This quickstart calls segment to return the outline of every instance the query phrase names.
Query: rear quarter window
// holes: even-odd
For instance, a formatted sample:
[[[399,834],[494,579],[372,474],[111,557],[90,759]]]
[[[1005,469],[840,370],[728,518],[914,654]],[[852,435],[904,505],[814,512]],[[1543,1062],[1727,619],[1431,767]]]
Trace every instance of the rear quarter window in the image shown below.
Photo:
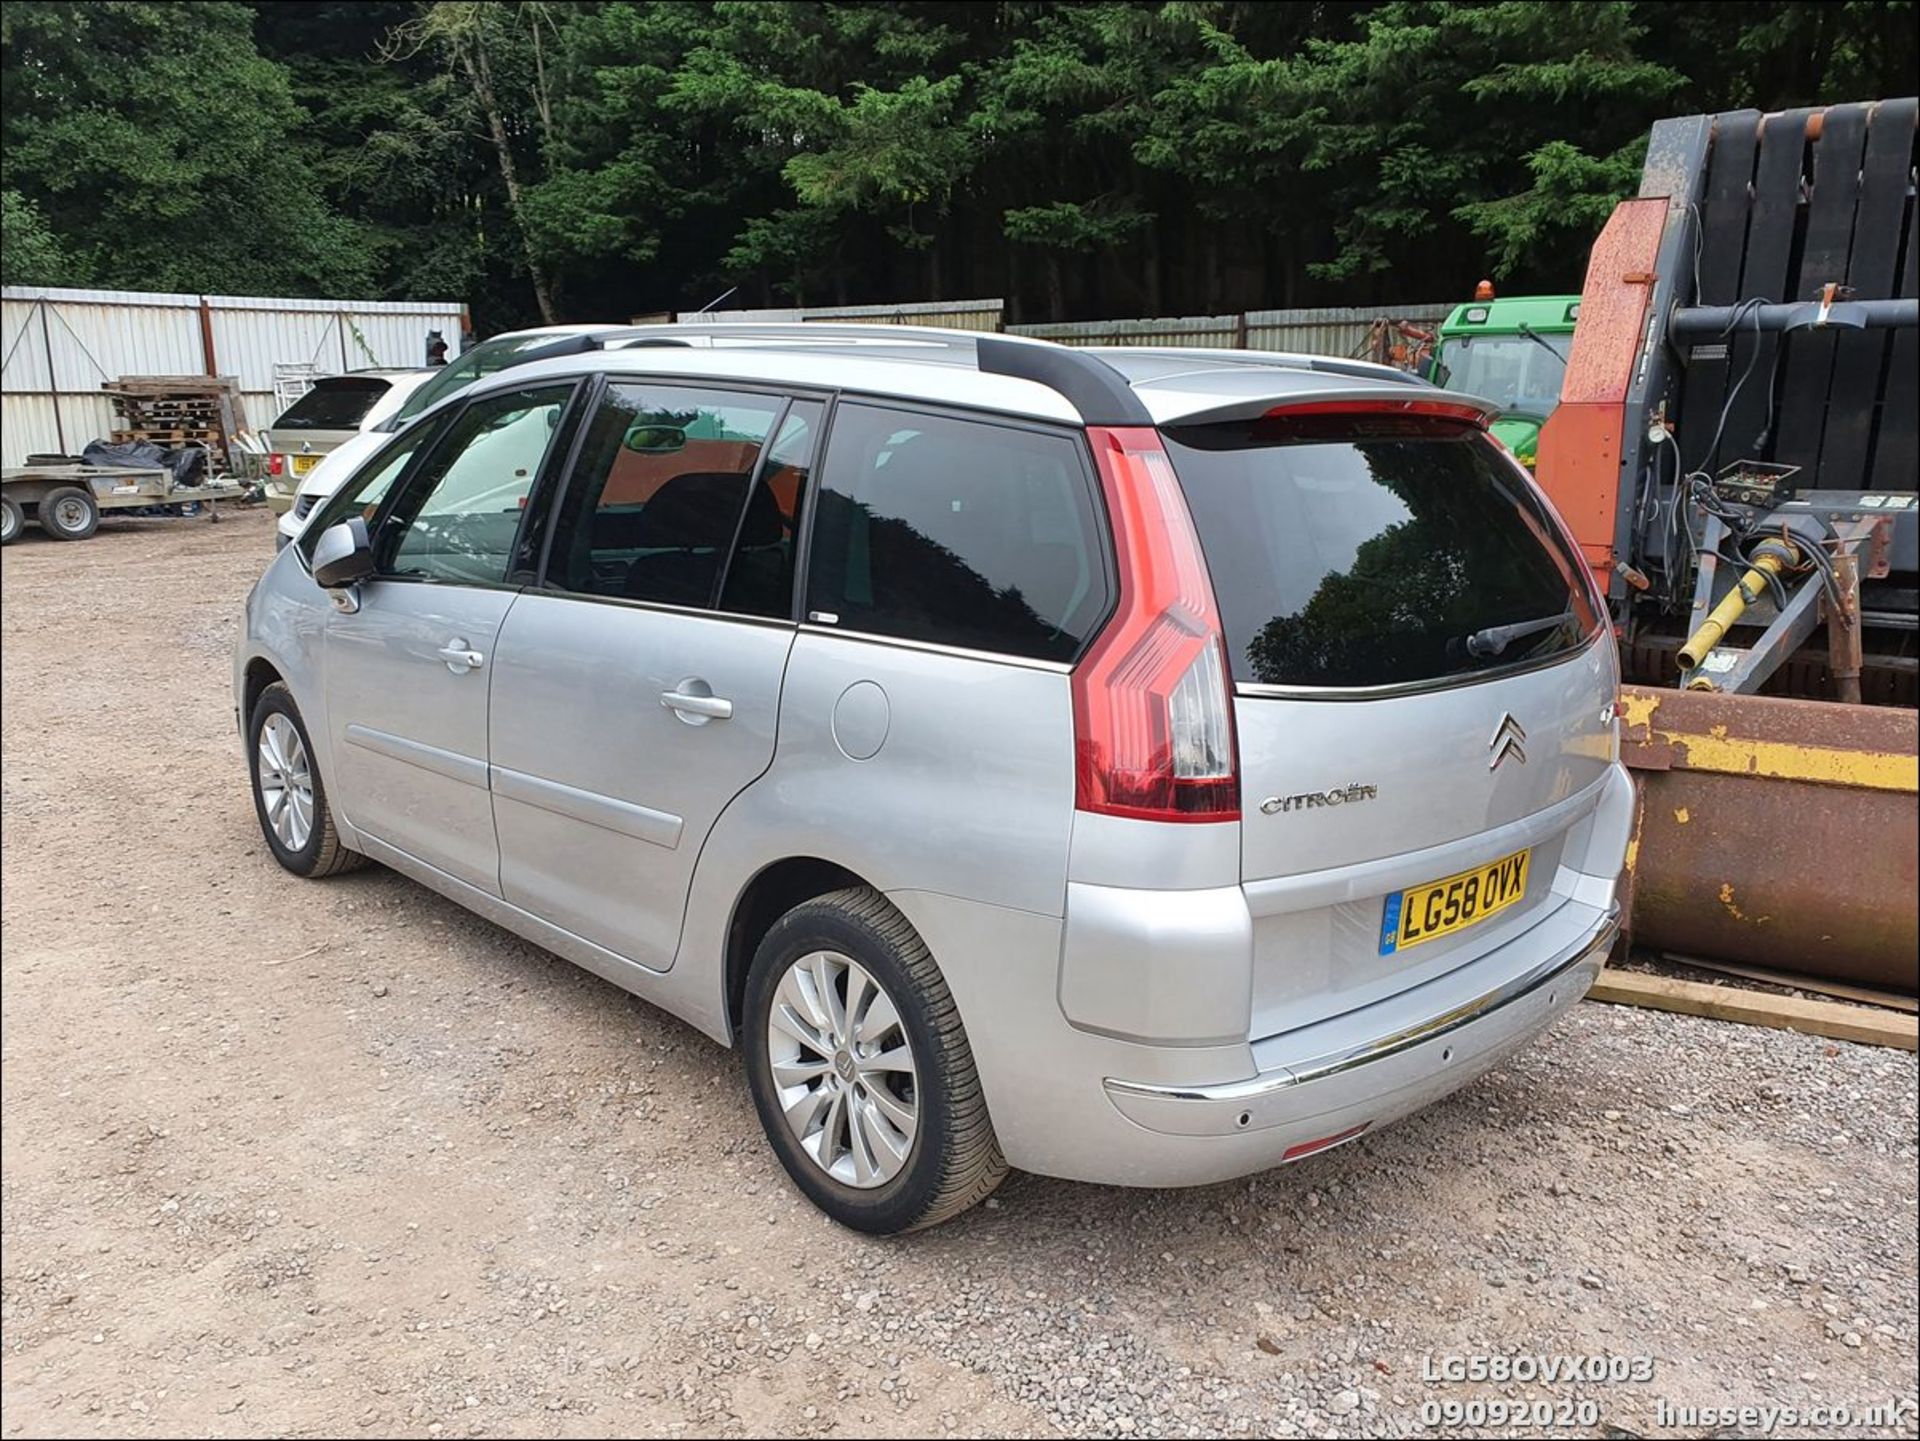
[[[1585,576],[1530,482],[1482,433],[1470,427],[1384,418],[1375,424],[1347,416],[1168,428],[1163,437],[1195,521],[1221,610],[1236,682],[1303,688],[1374,688],[1433,683],[1546,659],[1580,648],[1601,623]]]
[[[1083,442],[1066,434],[864,404],[842,403],[834,416],[814,514],[806,607],[809,618],[857,631],[1036,659],[1067,661],[1076,656],[1110,608],[1111,588]]]

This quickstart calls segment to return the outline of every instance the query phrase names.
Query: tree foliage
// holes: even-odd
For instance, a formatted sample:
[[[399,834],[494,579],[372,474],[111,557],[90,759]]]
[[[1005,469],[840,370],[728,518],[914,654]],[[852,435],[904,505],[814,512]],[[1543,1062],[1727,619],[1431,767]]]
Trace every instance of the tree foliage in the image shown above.
[[[82,4],[13,0],[0,10],[0,147],[4,148],[8,185],[37,210],[68,256],[74,281],[157,290],[239,289],[247,293],[357,292],[371,283],[365,247],[352,222],[327,205],[297,131],[303,115],[292,99],[287,68],[260,57],[252,41],[252,8],[216,0],[174,5],[105,0]]]
[[[1208,312],[1288,304],[1422,300],[1463,293],[1484,273],[1526,290],[1577,286],[1590,241],[1617,198],[1633,189],[1648,127],[1662,115],[1878,98],[1912,89],[1916,10],[1910,0],[1853,0],[1814,6],[1751,0],[1437,1],[1132,0],[763,4],[747,0],[455,0],[271,3],[10,0],[2,9],[6,277],[153,288],[463,297],[483,327],[697,307],[733,286],[742,304],[845,303],[1006,295],[1016,317]]]
[[[45,217],[35,203],[15,190],[0,190],[0,261],[6,282],[27,285],[58,285],[76,273],[77,267],[60,239],[49,227]]]

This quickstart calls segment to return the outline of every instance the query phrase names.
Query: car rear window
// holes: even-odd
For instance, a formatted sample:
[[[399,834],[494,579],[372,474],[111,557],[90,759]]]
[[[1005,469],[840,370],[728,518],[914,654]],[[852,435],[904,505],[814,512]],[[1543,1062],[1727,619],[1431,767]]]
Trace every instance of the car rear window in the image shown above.
[[[319,380],[275,421],[272,430],[357,430],[363,418],[389,387],[389,381],[375,377],[339,377]]]
[[[1591,591],[1549,511],[1515,466],[1478,429],[1400,417],[1316,416],[1169,428],[1163,436],[1195,521],[1220,606],[1236,682],[1292,687],[1360,688],[1430,683],[1544,659],[1579,647],[1599,623]]]
[[[1111,606],[1103,536],[1095,514],[1084,444],[1066,434],[844,402],[835,413],[816,504],[806,607],[811,620],[860,631],[1036,659],[1072,660]]]

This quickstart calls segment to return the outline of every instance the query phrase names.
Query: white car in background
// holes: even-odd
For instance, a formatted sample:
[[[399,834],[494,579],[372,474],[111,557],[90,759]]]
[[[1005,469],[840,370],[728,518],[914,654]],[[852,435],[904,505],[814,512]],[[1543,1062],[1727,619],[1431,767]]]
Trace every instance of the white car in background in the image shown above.
[[[444,398],[466,388],[476,380],[522,362],[532,354],[569,338],[591,336],[628,328],[598,323],[548,326],[503,333],[470,348],[449,365],[422,372],[402,398],[377,419],[327,452],[300,477],[289,507],[279,518],[275,544],[280,549],[299,535],[312,511],[394,432]]]
[[[261,435],[266,445],[266,499],[275,515],[291,510],[299,483],[316,469],[328,454],[347,441],[391,418],[411,395],[439,372],[428,368],[372,368],[317,378],[309,389],[282,412]]]

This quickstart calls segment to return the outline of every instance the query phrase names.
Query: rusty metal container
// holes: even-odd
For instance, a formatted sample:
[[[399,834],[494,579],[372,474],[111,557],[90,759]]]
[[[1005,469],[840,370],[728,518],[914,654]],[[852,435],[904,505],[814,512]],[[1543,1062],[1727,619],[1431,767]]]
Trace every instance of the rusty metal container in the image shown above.
[[[1628,858],[1631,935],[1638,944],[1682,954],[1801,972],[1911,994],[1920,988],[1920,715],[1913,710],[1624,686],[1622,693],[1622,755],[1640,790],[1641,812]]]

